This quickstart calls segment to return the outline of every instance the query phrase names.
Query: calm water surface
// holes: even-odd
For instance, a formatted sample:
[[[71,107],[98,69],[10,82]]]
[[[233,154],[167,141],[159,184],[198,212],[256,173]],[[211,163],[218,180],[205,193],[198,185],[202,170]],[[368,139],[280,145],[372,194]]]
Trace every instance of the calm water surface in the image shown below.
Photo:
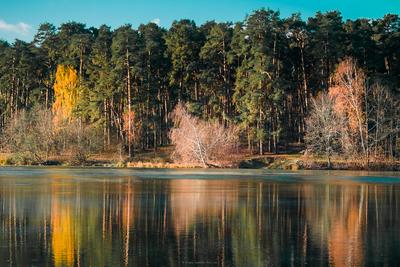
[[[24,168],[0,168],[0,266],[345,266],[400,266],[400,175],[395,173],[304,172],[276,172],[245,170],[179,170],[143,170]]]

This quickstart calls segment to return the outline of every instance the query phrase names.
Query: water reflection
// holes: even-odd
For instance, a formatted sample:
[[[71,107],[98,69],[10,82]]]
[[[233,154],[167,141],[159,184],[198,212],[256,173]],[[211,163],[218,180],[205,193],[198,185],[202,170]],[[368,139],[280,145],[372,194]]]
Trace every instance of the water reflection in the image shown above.
[[[281,183],[258,179],[229,179],[217,180],[117,178],[104,177],[93,179],[71,179],[66,170],[64,175],[0,179],[0,266],[50,265],[59,266],[174,266],[197,265],[238,266],[303,266],[307,265],[364,266],[396,265],[400,259],[400,216],[399,212],[400,196],[400,186],[396,184],[364,184],[352,182],[306,183]]]

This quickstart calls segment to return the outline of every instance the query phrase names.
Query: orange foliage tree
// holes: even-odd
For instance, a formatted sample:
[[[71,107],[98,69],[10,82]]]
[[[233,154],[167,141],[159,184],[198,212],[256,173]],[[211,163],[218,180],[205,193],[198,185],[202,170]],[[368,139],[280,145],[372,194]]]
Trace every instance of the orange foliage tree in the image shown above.
[[[335,73],[333,75],[333,85],[329,90],[329,95],[336,100],[334,107],[338,115],[346,119],[348,126],[344,129],[348,132],[342,136],[351,136],[346,143],[352,139],[353,143],[352,148],[354,150],[360,150],[356,148],[361,148],[362,153],[367,156],[367,131],[365,107],[366,85],[366,76],[363,70],[358,67],[354,59],[348,58],[339,63]]]

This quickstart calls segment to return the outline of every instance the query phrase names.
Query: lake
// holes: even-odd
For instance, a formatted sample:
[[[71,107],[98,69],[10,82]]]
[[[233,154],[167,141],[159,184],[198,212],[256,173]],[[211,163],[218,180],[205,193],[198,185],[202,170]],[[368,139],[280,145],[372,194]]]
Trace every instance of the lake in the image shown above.
[[[259,170],[147,170],[79,168],[8,168],[0,168],[0,266],[307,266],[398,266],[400,262],[400,174],[391,173],[341,172],[311,171],[283,172]]]

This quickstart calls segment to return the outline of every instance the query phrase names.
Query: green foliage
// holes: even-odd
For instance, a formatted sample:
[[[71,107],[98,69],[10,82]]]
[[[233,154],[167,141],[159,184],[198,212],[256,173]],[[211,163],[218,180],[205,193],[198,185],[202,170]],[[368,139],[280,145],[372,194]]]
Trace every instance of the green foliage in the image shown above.
[[[179,21],[174,21],[170,29],[165,37],[167,48],[166,52],[170,59],[172,67],[169,76],[170,85],[178,91],[177,97],[178,101],[183,100],[198,99],[198,93],[195,85],[197,78],[199,52],[203,42],[203,37],[197,28],[194,22],[190,20],[183,20]]]
[[[368,76],[368,81],[385,81],[395,104],[399,97],[396,88],[400,87],[400,17],[393,13],[376,20],[362,19],[344,21],[339,11],[319,13],[304,22],[298,13],[283,19],[278,12],[268,9],[259,9],[248,15],[244,21],[229,23],[210,21],[198,26],[191,20],[174,21],[170,29],[164,29],[153,23],[142,24],[135,30],[130,24],[113,29],[105,25],[95,28],[76,22],[68,22],[57,27],[48,23],[41,23],[32,43],[16,40],[11,44],[0,40],[0,131],[4,132],[12,120],[24,111],[28,112],[36,106],[42,109],[50,109],[57,100],[57,66],[69,66],[76,72],[74,80],[80,96],[72,108],[73,118],[80,120],[82,124],[96,127],[103,150],[119,144],[129,152],[136,150],[150,150],[171,143],[168,134],[172,126],[170,114],[179,102],[190,103],[189,108],[191,113],[205,120],[217,121],[225,126],[236,124],[242,128],[241,142],[254,152],[279,152],[279,148],[291,142],[303,142],[306,129],[306,118],[310,111],[312,97],[332,87],[332,75],[339,62],[346,57],[352,57]],[[397,127],[399,122],[391,119],[390,129],[396,133],[378,142],[386,144],[386,155],[399,155]],[[136,116],[133,128],[126,132],[126,121],[122,118],[128,110]],[[374,122],[370,122],[370,127],[374,128]]]

